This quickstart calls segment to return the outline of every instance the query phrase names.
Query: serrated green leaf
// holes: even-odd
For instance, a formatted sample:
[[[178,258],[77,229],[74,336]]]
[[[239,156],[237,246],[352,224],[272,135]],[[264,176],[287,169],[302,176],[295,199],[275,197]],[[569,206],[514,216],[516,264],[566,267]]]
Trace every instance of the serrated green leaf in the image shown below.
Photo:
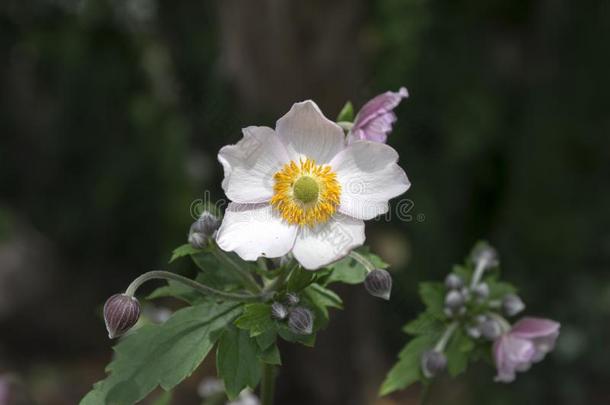
[[[314,280],[315,276],[315,272],[309,271],[304,269],[299,266],[292,271],[289,278],[287,282],[287,291],[292,292],[298,292],[309,285]]]
[[[423,312],[414,320],[406,324],[403,328],[403,332],[413,335],[418,335],[425,334],[438,333],[442,332],[444,327],[444,323],[440,321],[437,317],[428,312]]]
[[[399,355],[399,360],[389,372],[386,377],[380,389],[380,395],[383,396],[400,389],[404,389],[423,378],[421,371],[421,356],[424,351],[433,347],[437,339],[437,335],[421,335],[414,338],[403,348]]]
[[[225,263],[220,262],[213,254],[206,252],[200,252],[191,256],[191,258],[195,264],[201,271],[197,278],[198,281],[211,287],[223,290],[227,290],[241,286],[241,281],[235,273],[236,272],[226,269]]]
[[[173,262],[179,258],[202,252],[202,251],[203,250],[194,248],[193,246],[187,243],[188,244],[184,244],[173,250],[171,258],[170,257],[169,263]]]
[[[445,288],[442,283],[432,282],[422,282],[419,287],[419,294],[427,309],[430,314],[440,319],[444,318],[443,306],[444,304]]]
[[[93,390],[81,401],[80,405],[117,405],[132,404],[144,399],[155,387],[160,386],[166,390],[170,390],[194,371],[207,355],[226,326],[239,315],[242,307],[238,304],[230,303],[218,304],[209,302],[177,311],[168,321],[161,325],[150,325],[144,326],[122,340],[115,347],[115,357],[107,368],[110,374],[106,379],[95,384]]]
[[[260,360],[267,364],[276,365],[281,365],[281,358],[279,350],[277,345],[272,345],[266,350],[260,353],[259,356]]]
[[[258,347],[255,341],[248,336],[248,331],[235,328],[231,326],[225,330],[220,339],[217,351],[217,364],[218,376],[223,379],[226,393],[230,400],[235,399],[245,387],[249,387],[253,389],[258,385],[261,377],[261,366],[258,357]]]
[[[445,350],[445,354],[447,357],[447,369],[450,375],[454,377],[464,372],[467,367],[470,355],[475,346],[474,341],[459,327],[454,333],[449,342]]]
[[[353,122],[354,118],[354,109],[352,104],[351,101],[347,101],[340,112],[337,117],[337,122]]]
[[[255,337],[273,328],[274,324],[273,320],[271,317],[271,308],[268,304],[258,303],[248,304],[244,306],[244,310],[242,314],[235,322],[236,326],[241,329],[248,330],[250,337]]]

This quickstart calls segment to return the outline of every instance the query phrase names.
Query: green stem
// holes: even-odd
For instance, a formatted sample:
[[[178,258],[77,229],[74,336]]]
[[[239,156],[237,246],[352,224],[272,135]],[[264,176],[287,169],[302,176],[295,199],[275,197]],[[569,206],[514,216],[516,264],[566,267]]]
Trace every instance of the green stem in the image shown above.
[[[435,351],[443,352],[449,340],[457,328],[458,326],[458,322],[454,321],[447,327],[444,333],[434,348]]]
[[[431,382],[427,382],[423,383],[419,401],[419,405],[425,405],[429,397],[430,391]]]
[[[375,267],[369,260],[362,255],[354,251],[351,251],[348,255],[359,263],[364,267],[365,267],[366,271],[369,272],[374,271]]]
[[[264,295],[240,294],[220,291],[183,276],[173,273],[167,271],[155,270],[143,274],[136,278],[128,287],[125,293],[127,295],[133,297],[138,288],[144,283],[149,280],[155,279],[174,280],[186,285],[205,295],[228,301],[251,302],[258,302],[264,300]]]
[[[244,283],[245,288],[251,292],[258,293],[261,291],[261,287],[255,280],[250,272],[242,267],[237,263],[234,260],[215,244],[211,247],[211,252],[219,261],[223,262],[236,274],[241,278]]]
[[[352,122],[344,121],[340,121],[336,123],[340,126],[340,127],[346,131],[352,130],[353,124]]]
[[[269,364],[263,363],[263,367],[261,383],[261,405],[273,405],[274,398],[275,392],[275,385],[276,373],[275,366]]]
[[[282,268],[278,276],[266,286],[263,290],[264,293],[270,293],[274,292],[278,290],[283,286],[290,275],[299,266],[298,262],[294,261],[285,267],[287,268]]]

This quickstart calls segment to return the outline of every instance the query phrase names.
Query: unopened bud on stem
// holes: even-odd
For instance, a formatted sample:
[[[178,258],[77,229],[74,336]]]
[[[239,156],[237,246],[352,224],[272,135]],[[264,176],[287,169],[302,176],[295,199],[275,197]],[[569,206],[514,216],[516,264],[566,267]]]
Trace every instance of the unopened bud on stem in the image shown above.
[[[462,306],[463,305],[465,300],[463,295],[460,292],[452,290],[447,293],[445,297],[445,306],[449,308],[450,309],[456,309]]]
[[[421,366],[422,372],[426,378],[430,378],[434,377],[440,373],[444,371],[447,365],[447,359],[445,355],[441,352],[436,350],[428,350],[422,354],[421,361]]]
[[[313,314],[309,309],[302,307],[297,307],[290,311],[288,319],[288,325],[293,332],[300,335],[308,335],[312,333],[313,329],[313,324],[314,318]]]
[[[496,249],[491,246],[487,244],[483,244],[476,247],[472,254],[472,260],[478,265],[483,262],[485,268],[491,268],[495,267],[499,265],[499,260],[498,255]]]
[[[507,316],[513,316],[519,313],[525,309],[525,305],[519,296],[512,294],[508,294],[503,298],[502,303],[502,307]]]
[[[375,269],[368,273],[364,281],[364,286],[368,293],[376,297],[383,298],[381,299],[389,300],[390,298],[392,286],[392,278],[390,274],[386,270],[382,269]]]
[[[295,293],[288,293],[285,298],[286,302],[289,306],[297,306],[300,301],[300,300],[299,296]]]
[[[459,289],[463,287],[464,283],[463,279],[461,277],[454,273],[449,273],[445,279],[445,286],[449,289]]]
[[[141,311],[140,304],[136,298],[125,294],[115,294],[108,299],[104,306],[104,318],[109,337],[111,339],[121,336],[133,327],[138,321]]]
[[[285,319],[288,315],[288,311],[287,309],[282,303],[278,302],[274,302],[271,306],[271,315],[274,319],[281,320]]]
[[[489,295],[490,292],[489,285],[483,282],[478,284],[472,289],[473,294],[477,297],[481,299],[486,299]]]
[[[494,340],[498,338],[502,333],[502,328],[499,322],[492,318],[488,318],[488,319],[481,323],[479,327],[482,336],[489,340]]]
[[[188,242],[195,248],[200,249],[206,247],[210,238],[213,237],[220,225],[220,220],[208,211],[204,211],[201,215],[199,219],[192,224],[189,231]]]

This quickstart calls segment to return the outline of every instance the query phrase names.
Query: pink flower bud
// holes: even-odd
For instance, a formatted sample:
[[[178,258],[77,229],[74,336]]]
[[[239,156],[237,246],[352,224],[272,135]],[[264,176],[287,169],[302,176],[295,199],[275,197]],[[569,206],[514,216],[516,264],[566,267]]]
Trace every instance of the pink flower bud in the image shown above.
[[[109,337],[111,339],[121,336],[133,327],[137,322],[141,312],[141,308],[138,300],[134,297],[129,296],[125,294],[115,294],[108,299],[104,306],[104,318]]]
[[[375,97],[369,101],[361,108],[356,117],[350,133],[349,140],[351,142],[358,140],[365,140],[385,143],[387,139],[387,135],[391,132],[393,124],[396,120],[396,116],[393,111],[403,99],[408,97],[408,90],[403,87],[397,92],[388,91]]]

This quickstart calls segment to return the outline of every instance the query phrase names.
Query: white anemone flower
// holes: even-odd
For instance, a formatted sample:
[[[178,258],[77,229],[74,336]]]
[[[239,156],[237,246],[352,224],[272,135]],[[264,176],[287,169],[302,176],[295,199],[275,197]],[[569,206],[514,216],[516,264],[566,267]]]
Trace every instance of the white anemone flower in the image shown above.
[[[275,129],[254,126],[243,129],[243,138],[236,144],[223,147],[217,156],[224,169],[223,189],[230,201],[217,236],[217,243],[222,250],[236,252],[242,259],[253,261],[260,257],[275,258],[291,253],[304,268],[314,270],[329,264],[347,255],[354,248],[364,243],[364,221],[388,212],[388,201],[406,191],[410,184],[405,172],[397,165],[398,153],[388,145],[364,140],[347,143],[342,129],[335,123],[326,118],[312,100],[293,104],[290,111],[277,121]]]

